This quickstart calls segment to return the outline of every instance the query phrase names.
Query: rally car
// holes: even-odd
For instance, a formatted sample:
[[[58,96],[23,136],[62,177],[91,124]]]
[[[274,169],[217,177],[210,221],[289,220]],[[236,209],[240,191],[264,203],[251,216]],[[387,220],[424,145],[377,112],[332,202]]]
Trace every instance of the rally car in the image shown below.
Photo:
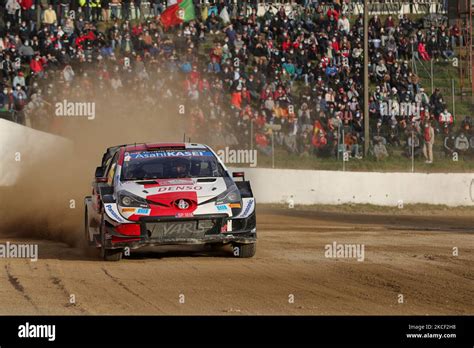
[[[108,148],[103,156],[101,165],[96,169],[94,181],[92,185],[92,195],[85,198],[85,237],[88,245],[100,249],[101,257],[108,261],[117,261],[121,259],[124,252],[146,246],[191,244],[216,245],[231,244],[233,256],[245,258],[254,256],[256,251],[256,205],[250,184],[241,172],[230,174],[224,164],[212,149],[205,145],[186,143],[162,143],[160,144],[144,144],[122,145]]]

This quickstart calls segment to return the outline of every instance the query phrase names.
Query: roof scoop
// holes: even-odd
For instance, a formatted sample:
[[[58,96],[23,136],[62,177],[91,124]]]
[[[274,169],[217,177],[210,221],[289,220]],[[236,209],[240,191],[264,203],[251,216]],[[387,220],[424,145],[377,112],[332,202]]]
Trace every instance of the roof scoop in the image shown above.
[[[201,178],[196,181],[199,183],[211,183],[216,182],[216,178]]]
[[[136,184],[141,185],[154,185],[159,183],[155,180],[149,180],[147,181],[137,181]]]

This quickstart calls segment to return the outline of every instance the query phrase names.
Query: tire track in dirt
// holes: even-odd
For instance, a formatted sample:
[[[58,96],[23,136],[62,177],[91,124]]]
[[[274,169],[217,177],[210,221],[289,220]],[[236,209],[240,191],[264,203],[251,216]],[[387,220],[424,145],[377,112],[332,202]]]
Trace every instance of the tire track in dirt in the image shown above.
[[[132,290],[118,278],[114,276],[104,267],[101,268],[104,274],[114,282],[126,291],[139,299],[145,303],[151,306],[156,309],[159,313],[163,314],[163,311],[153,303],[149,301],[143,297],[139,294]]]
[[[16,276],[12,274],[11,267],[8,263],[4,268],[6,272],[8,281],[16,291],[17,292],[27,301],[32,305],[36,312],[40,312],[38,306],[34,303],[32,299],[27,293],[24,287]]]
[[[388,230],[385,221],[373,221],[367,217],[338,218],[336,214],[327,219],[320,219],[309,212],[296,217],[280,216],[279,211],[259,217],[259,239],[256,257],[249,259],[224,258],[224,251],[215,253],[193,248],[162,248],[138,251],[119,263],[109,263],[83,256],[81,251],[62,244],[39,239],[43,257],[33,263],[22,260],[8,260],[8,273],[0,273],[0,303],[5,314],[34,314],[32,301],[41,314],[82,315],[76,307],[64,308],[65,293],[74,292],[77,301],[88,314],[117,315],[131,314],[142,315],[166,314],[171,315],[343,315],[472,314],[474,309],[471,299],[474,255],[472,247],[472,234],[449,230],[444,233],[437,231],[424,231],[428,217],[423,217],[412,231]],[[339,243],[362,244],[366,246],[365,262],[358,262],[354,259],[327,258],[324,254],[324,246],[335,241]],[[402,306],[396,302],[398,293],[403,293],[407,301]],[[461,246],[459,257],[452,257],[452,246]],[[289,293],[295,295],[295,302],[291,305],[288,300]],[[186,296],[185,302],[180,302],[181,293]],[[346,229],[349,221],[352,229]]]
[[[70,301],[70,297],[72,293],[72,292],[68,290],[62,279],[55,275],[53,273],[49,264],[46,264],[46,269],[49,276],[49,279],[54,285],[58,290],[64,294],[67,300],[65,304],[63,306],[66,308],[70,308],[74,309],[80,313],[81,314],[88,314],[88,311],[81,307],[77,302],[71,303]]]

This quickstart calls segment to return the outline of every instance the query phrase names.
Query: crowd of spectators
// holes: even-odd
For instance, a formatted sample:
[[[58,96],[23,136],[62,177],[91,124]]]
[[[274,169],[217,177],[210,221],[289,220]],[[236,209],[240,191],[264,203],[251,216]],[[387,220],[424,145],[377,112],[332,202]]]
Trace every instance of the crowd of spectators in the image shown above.
[[[363,155],[364,117],[369,117],[371,124],[371,154],[381,161],[398,148],[407,156],[424,154],[428,162],[433,161],[432,148],[435,136],[443,136],[445,153],[449,154],[457,150],[467,153],[474,145],[472,125],[469,119],[464,120],[460,131],[453,132],[454,119],[440,91],[427,94],[412,68],[413,61],[453,59],[456,46],[463,44],[461,28],[441,25],[427,28],[405,16],[400,19],[389,16],[383,20],[375,15],[369,22],[370,51],[370,78],[374,88],[370,96],[370,115],[363,114],[363,19],[344,13],[339,1],[302,1],[289,12],[283,6],[274,13],[269,10],[262,16],[258,16],[255,1],[233,3],[227,0],[196,7],[196,20],[171,28],[164,28],[159,17],[166,6],[166,1],[152,0],[149,6],[139,0],[6,0],[0,33],[0,111],[13,113],[18,121],[44,130],[54,124],[54,104],[63,100],[93,101],[99,97],[117,104],[126,104],[136,110],[156,110],[156,122],[169,105],[183,106],[189,136],[216,145],[242,147],[254,144],[262,153],[270,154],[272,140],[275,146],[299,156],[336,157],[346,151],[357,160]]]

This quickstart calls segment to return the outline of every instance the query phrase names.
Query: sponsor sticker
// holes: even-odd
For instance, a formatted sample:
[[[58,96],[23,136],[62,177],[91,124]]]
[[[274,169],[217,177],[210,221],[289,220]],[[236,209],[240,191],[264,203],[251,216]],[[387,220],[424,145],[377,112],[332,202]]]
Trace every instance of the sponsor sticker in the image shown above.
[[[187,213],[178,213],[174,216],[177,218],[187,218],[195,216],[192,214],[194,213],[189,213],[189,212]]]
[[[128,153],[127,155],[132,159],[142,159],[155,158],[178,157],[196,157],[213,156],[212,152],[208,151],[202,151],[194,150],[192,151],[148,151]]]
[[[228,207],[233,208],[241,208],[241,204],[239,203],[232,203],[228,205],[230,206]]]
[[[223,204],[224,205],[217,205],[216,207],[218,211],[226,211],[228,210],[228,206]]]
[[[248,203],[243,214],[244,216],[248,214],[249,213],[251,208],[252,208],[254,203],[254,199],[250,199],[248,202]]]
[[[146,215],[146,216],[150,215],[151,209],[144,208],[140,208],[136,210],[136,214],[139,215]]]
[[[178,185],[174,186],[166,186],[160,187],[157,189],[158,193],[164,192],[168,192],[187,191],[198,191],[202,190],[202,186],[184,185]]]
[[[122,208],[122,212],[125,213],[134,213],[136,210],[136,208]]]
[[[116,221],[121,222],[125,222],[126,220],[121,217],[114,209],[112,204],[107,204],[105,207],[108,212]]]

